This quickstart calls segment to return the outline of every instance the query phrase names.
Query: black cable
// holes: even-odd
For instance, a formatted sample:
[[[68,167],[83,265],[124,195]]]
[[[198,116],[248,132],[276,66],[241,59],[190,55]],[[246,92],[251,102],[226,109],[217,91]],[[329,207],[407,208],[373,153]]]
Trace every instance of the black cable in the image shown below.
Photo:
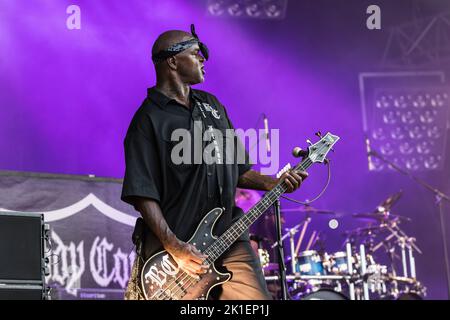
[[[329,159],[325,159],[325,162],[328,168],[328,174],[327,181],[325,186],[319,194],[319,195],[310,201],[306,201],[304,202],[282,195],[280,196],[283,198],[290,201],[301,204],[307,206],[311,204],[313,202],[317,200],[323,195],[327,188],[330,182],[331,178],[331,170],[330,161]]]

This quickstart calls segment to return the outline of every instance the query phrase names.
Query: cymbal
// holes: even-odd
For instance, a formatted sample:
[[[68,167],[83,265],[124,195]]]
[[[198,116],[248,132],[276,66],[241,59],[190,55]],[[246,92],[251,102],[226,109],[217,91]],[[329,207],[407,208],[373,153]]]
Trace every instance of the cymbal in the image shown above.
[[[383,212],[390,211],[390,210],[397,201],[401,198],[403,192],[401,189],[400,191],[396,193],[391,195],[380,204],[377,208],[375,212]]]
[[[373,220],[380,222],[392,221],[409,222],[412,220],[410,218],[398,215],[390,214],[389,215],[389,212],[382,213],[376,212],[374,213],[356,213],[351,215],[355,218],[359,218]]]
[[[285,209],[281,210],[282,213],[287,212],[303,212],[321,214],[327,214],[334,215],[338,214],[334,211],[330,210],[319,209],[309,206],[301,206],[303,207]]]

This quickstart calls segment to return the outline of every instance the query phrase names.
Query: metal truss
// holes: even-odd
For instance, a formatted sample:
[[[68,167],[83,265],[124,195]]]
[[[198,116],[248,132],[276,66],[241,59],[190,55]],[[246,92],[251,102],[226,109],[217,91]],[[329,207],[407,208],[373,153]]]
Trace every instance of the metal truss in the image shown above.
[[[410,23],[392,28],[385,48],[381,63],[382,67],[412,67],[416,68],[425,67],[435,67],[450,62],[450,11],[428,18],[416,20]]]

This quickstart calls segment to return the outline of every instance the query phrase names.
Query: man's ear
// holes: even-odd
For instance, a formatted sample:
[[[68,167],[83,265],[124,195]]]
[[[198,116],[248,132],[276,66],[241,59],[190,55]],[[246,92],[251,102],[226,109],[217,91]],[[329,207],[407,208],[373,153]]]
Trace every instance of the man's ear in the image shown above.
[[[174,56],[167,58],[166,61],[170,69],[175,70],[177,69],[177,64],[176,57]]]

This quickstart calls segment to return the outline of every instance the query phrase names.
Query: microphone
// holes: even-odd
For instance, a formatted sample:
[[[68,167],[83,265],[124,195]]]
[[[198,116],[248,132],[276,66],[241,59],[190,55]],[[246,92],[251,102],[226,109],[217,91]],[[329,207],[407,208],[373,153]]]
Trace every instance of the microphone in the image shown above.
[[[374,166],[373,164],[371,154],[372,156],[372,151],[370,145],[370,141],[367,135],[365,137],[365,141],[366,149],[368,160],[368,165],[369,171],[370,171],[374,170]]]
[[[292,152],[292,154],[293,156],[298,158],[299,157],[306,157],[308,155],[308,151],[304,150],[303,149],[299,147],[295,147]]]
[[[270,145],[269,134],[268,119],[266,115],[264,114],[263,113],[264,121],[264,127],[266,139],[266,147],[268,152],[270,152]]]

